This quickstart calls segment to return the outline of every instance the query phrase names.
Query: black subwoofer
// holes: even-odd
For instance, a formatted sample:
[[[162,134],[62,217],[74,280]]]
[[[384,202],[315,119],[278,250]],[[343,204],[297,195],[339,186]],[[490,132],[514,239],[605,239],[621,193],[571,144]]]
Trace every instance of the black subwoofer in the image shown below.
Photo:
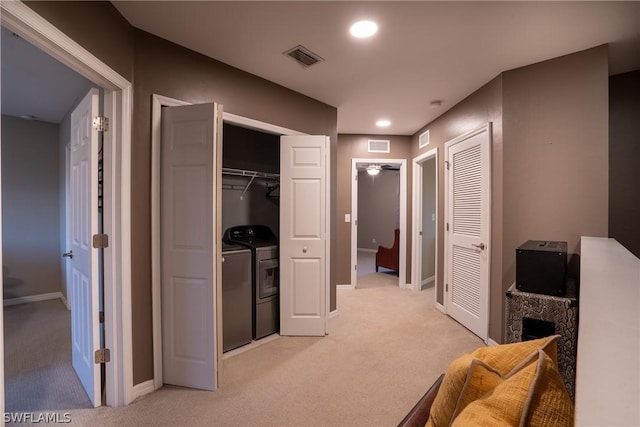
[[[516,249],[516,287],[518,291],[557,296],[564,296],[566,292],[567,252],[567,242],[559,241],[545,241],[529,240]]]

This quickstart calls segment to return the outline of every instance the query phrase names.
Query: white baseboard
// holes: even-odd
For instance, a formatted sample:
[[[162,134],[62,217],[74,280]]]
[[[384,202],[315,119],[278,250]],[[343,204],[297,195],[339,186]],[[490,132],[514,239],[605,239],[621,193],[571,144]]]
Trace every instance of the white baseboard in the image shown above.
[[[490,338],[488,338],[487,343],[488,346],[496,346],[500,344],[498,343],[492,339]]]
[[[68,300],[63,293],[60,293],[60,298],[64,304],[68,311],[69,310],[70,312],[71,308]]]
[[[136,385],[133,387],[132,400],[133,401],[143,396],[155,391],[154,379],[152,379]]]
[[[336,310],[330,311],[329,316],[330,319],[338,316],[339,314],[337,308]]]
[[[357,252],[358,251],[373,253],[377,253],[377,249],[360,248],[357,248]]]
[[[62,299],[63,297],[62,292],[54,292],[50,293],[42,294],[28,296],[18,297],[14,298],[4,299],[4,306],[8,306],[26,303],[42,301],[54,299]],[[65,302],[65,300],[62,301]]]
[[[427,278],[421,281],[421,287],[430,282],[435,281],[435,275],[432,276]]]
[[[435,302],[435,304],[434,304],[436,308],[437,309],[444,314],[446,314],[446,312],[443,304],[437,303],[439,302]]]
[[[354,290],[355,288],[356,287],[350,284],[338,284],[337,286],[336,284],[336,289],[339,290]]]

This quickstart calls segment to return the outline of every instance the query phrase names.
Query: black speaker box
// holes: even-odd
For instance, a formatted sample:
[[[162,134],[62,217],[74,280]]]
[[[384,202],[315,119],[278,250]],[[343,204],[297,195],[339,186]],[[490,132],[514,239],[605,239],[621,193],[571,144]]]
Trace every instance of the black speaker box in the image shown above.
[[[567,250],[567,242],[559,241],[539,241],[529,240],[516,249],[516,288],[521,291],[556,296],[564,296],[566,292]]]

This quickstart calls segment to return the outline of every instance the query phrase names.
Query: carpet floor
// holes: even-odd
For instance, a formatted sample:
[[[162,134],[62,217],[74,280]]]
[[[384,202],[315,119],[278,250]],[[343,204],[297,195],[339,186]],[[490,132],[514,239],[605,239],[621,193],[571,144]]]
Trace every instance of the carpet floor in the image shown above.
[[[108,426],[176,426],[394,426],[399,422],[455,357],[484,345],[481,340],[449,317],[435,309],[433,288],[418,293],[398,288],[396,277],[380,273],[372,273],[360,277],[357,290],[339,290],[337,295],[338,315],[331,318],[329,334],[325,337],[279,337],[248,351],[238,353],[224,360],[220,387],[215,393],[171,386],[165,386],[123,408],[76,409],[70,411],[73,425]]]

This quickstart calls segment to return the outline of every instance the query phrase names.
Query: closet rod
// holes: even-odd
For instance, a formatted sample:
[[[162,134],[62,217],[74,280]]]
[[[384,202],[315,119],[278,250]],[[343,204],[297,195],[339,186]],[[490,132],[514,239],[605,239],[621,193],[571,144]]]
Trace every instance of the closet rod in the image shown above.
[[[222,167],[222,172],[224,175],[243,176],[250,177],[254,179],[257,178],[273,179],[275,180],[279,179],[279,174],[270,173],[255,171],[241,169],[227,168]]]

